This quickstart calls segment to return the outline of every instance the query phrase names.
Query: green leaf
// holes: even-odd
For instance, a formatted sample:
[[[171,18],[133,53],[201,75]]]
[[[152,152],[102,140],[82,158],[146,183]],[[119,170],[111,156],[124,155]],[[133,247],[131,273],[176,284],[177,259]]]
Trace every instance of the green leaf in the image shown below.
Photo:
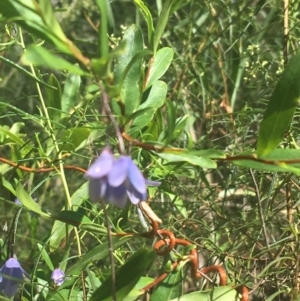
[[[65,116],[65,113],[69,114],[71,110],[73,110],[77,103],[77,101],[79,94],[79,90],[81,82],[81,77],[77,74],[69,73],[68,75],[65,83],[61,101],[62,112],[62,116],[61,117]]]
[[[123,300],[130,292],[134,287],[141,277],[147,272],[148,268],[152,265],[154,261],[157,256],[155,250],[140,249],[130,257],[123,266],[119,268],[116,272],[116,290],[117,300]],[[109,275],[107,278],[98,289],[94,292],[89,301],[111,301],[112,287],[111,281],[111,277]]]
[[[156,81],[153,85],[148,96],[147,100],[139,106],[138,110],[134,114],[135,116],[130,133],[139,130],[144,127],[152,120],[157,109],[163,106],[166,98],[167,92],[167,85],[165,82],[161,81]]]
[[[154,29],[152,16],[149,10],[146,5],[145,5],[143,1],[139,0],[134,0],[135,4],[139,7],[145,20],[147,25],[148,35],[148,42],[150,45]]]
[[[215,287],[215,288],[211,290],[195,292],[187,294],[180,296],[180,298],[176,298],[169,301],[237,301],[239,300],[237,291],[235,290],[231,287],[226,286],[222,286],[220,287]]]
[[[41,255],[43,258],[49,269],[52,271],[54,270],[54,267],[52,262],[44,246],[38,243],[37,244],[38,248],[41,253]]]
[[[172,100],[166,100],[167,116],[167,124],[166,133],[167,139],[166,144],[170,143],[172,139],[174,130],[175,129],[176,119],[176,112],[174,104]]]
[[[137,300],[138,297],[144,294],[144,292],[142,289],[153,282],[154,280],[153,278],[147,277],[141,277],[137,283],[127,296],[122,300],[125,301],[133,301]]]
[[[129,64],[134,57],[143,50],[143,38],[142,31],[140,27],[136,25],[131,25],[126,31],[121,42],[125,42],[125,46],[122,54],[117,57],[115,61],[115,65],[114,74],[116,83],[119,84],[121,81],[124,73],[126,72],[126,76],[124,79],[120,88],[120,98],[121,102],[125,105],[125,115],[128,116],[132,114],[138,107],[140,103],[141,97],[141,77],[142,59],[138,59],[133,63],[128,71],[128,73],[126,69]]]
[[[77,128],[72,128],[64,130],[61,131],[59,135],[59,140],[62,144],[60,148],[61,150],[68,151],[73,151],[78,150],[83,142],[88,140],[88,138],[91,132],[91,129],[86,127],[75,127]],[[85,143],[84,147],[87,144]]]
[[[83,223],[91,223],[91,220],[86,216],[83,213],[74,211],[67,210],[63,210],[58,214],[54,216],[54,218],[63,222],[64,223],[72,225],[78,227]]]
[[[99,38],[98,42],[100,53],[100,57],[106,58],[107,57],[109,53],[108,38],[108,25],[107,16],[108,8],[107,10],[108,2],[105,0],[96,0],[96,2],[99,8],[100,12],[101,21],[99,31]]]
[[[171,8],[172,0],[168,0],[164,1],[163,7],[158,19],[157,25],[156,25],[153,37],[153,50],[154,54],[156,52],[161,38],[165,30],[166,25],[168,21]]]
[[[168,47],[164,47],[157,51],[154,56],[149,68],[148,72],[148,76],[146,81],[144,90],[147,90],[154,82],[162,77],[165,73],[169,67],[172,61],[174,53],[173,49]]]
[[[91,233],[98,234],[103,234],[103,235],[107,234],[107,228],[104,226],[93,223],[92,222],[88,223],[82,222],[79,227],[80,229]]]
[[[158,156],[163,159],[168,161],[169,162],[186,162],[190,164],[198,166],[202,168],[215,168],[217,167],[216,163],[207,157],[202,156],[197,156],[187,153],[189,152],[174,154],[176,153],[169,153],[165,152],[163,153],[157,153]]]
[[[161,301],[170,300],[173,298],[181,296],[182,294],[183,277],[182,273],[183,273],[182,269],[176,269],[168,274],[168,276],[159,284],[157,289],[155,291],[151,296],[150,301]]]
[[[3,134],[3,140],[0,136],[0,141],[2,140],[2,141],[8,137],[9,137],[9,139],[18,145],[23,146],[25,144],[23,140],[17,135],[13,133],[5,126],[0,126],[0,134]]]
[[[250,152],[239,154],[232,162],[236,165],[244,167],[249,168],[266,171],[281,172],[291,172],[300,175],[300,150],[292,149],[274,149],[273,151],[263,156],[258,158],[259,161],[255,160],[257,157],[256,153],[252,152],[251,154]],[[251,155],[254,158],[251,161]],[[240,156],[243,159],[239,159]],[[288,163],[289,160],[292,163]],[[288,162],[281,162],[286,161]],[[249,157],[249,159],[246,158]]]
[[[61,87],[59,82],[56,77],[52,74],[51,74],[49,78],[48,83],[50,86],[55,87],[55,89],[51,88],[46,89],[46,94],[47,96],[46,101],[47,107],[49,114],[50,119],[56,121],[58,121],[60,117],[61,112]]]
[[[300,52],[298,52],[290,61],[283,72],[273,92],[264,115],[264,117],[261,123],[258,137],[257,148],[257,152],[259,156],[266,154],[273,150],[282,140],[290,124],[297,106],[300,94]]]
[[[16,196],[25,207],[29,210],[42,216],[46,218],[50,218],[51,216],[40,209],[40,207],[30,196],[24,189],[21,183],[19,182],[17,185],[16,192]]]
[[[53,69],[60,70],[66,70],[68,71],[76,74],[90,76],[90,74],[85,72],[79,67],[70,63],[64,59],[56,56],[41,46],[31,45],[25,51],[22,57],[22,61],[25,65],[29,65],[31,64],[37,66],[42,66]]]

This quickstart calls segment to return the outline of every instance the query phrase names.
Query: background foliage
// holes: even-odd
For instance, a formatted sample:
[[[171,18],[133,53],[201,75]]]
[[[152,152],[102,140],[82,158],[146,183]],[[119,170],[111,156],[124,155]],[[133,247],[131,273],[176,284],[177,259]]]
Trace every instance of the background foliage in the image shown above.
[[[48,1],[7,0],[1,5],[0,84],[0,127],[2,240],[13,235],[15,224],[13,219],[19,207],[12,202],[18,197],[24,206],[18,220],[13,251],[32,277],[23,290],[23,298],[44,300],[79,300],[86,299],[109,300],[111,284],[110,271],[115,268],[121,277],[136,265],[136,279],[131,280],[143,287],[161,273],[170,258],[156,258],[150,250],[152,241],[140,238],[113,238],[115,253],[115,267],[110,265],[104,214],[101,205],[90,203],[87,193],[87,184],[80,171],[66,168],[73,165],[85,169],[108,142],[117,154],[119,140],[102,102],[103,90],[109,97],[109,102],[121,130],[137,140],[125,141],[127,151],[147,177],[162,182],[159,188],[150,188],[150,206],[163,221],[162,227],[170,229],[176,236],[189,239],[198,249],[200,266],[219,264],[224,266],[228,274],[228,285],[247,284],[252,300],[298,299],[299,286],[298,199],[300,165],[298,111],[300,65],[299,48],[299,5],[297,1],[285,2],[275,0],[263,1],[149,1],[52,1],[53,15]],[[174,279],[168,278],[172,285],[168,291],[153,290],[151,300],[170,300],[188,292],[204,290],[213,287],[208,281],[191,279],[185,266]],[[114,231],[143,231],[135,206],[122,210],[109,206],[108,215]],[[59,265],[69,275],[62,287],[54,288],[50,280],[51,269]],[[125,282],[119,300],[135,300],[138,296],[128,294],[132,286]],[[51,171],[31,172],[42,167],[56,167]],[[13,246],[6,243],[1,259],[6,260],[6,249]],[[30,169],[19,169],[4,159]]]

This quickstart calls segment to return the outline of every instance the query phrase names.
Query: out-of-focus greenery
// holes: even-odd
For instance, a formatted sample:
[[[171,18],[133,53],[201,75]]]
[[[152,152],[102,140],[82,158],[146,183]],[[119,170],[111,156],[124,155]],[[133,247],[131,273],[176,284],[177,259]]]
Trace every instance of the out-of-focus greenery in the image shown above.
[[[111,144],[114,151],[118,152],[118,141],[115,130],[105,112],[101,99],[104,87],[110,98],[110,105],[121,129],[143,143],[184,149],[188,158],[180,159],[171,152],[157,152],[126,142],[126,149],[147,177],[163,182],[159,188],[149,188],[151,207],[163,221],[162,227],[193,243],[199,253],[199,269],[207,265],[222,264],[228,273],[228,286],[243,284],[248,287],[253,300],[297,300],[299,289],[299,244],[298,239],[299,197],[298,164],[288,167],[277,160],[300,158],[299,153],[281,153],[279,157],[266,158],[272,162],[259,167],[250,161],[233,164],[224,157],[256,151],[260,125],[271,99],[279,106],[274,91],[285,69],[294,74],[290,80],[297,80],[300,73],[295,59],[295,68],[286,64],[296,54],[299,47],[299,4],[296,0],[288,2],[289,10],[285,16],[282,1],[226,1],[179,1],[101,1],[107,4],[108,43],[112,61],[109,67],[107,56],[101,55],[104,39],[98,36],[103,21],[96,0],[51,0],[55,17],[68,39],[74,43],[86,58],[95,59],[95,65],[84,65],[74,54],[65,52],[45,38],[7,15],[5,8],[1,8],[0,55],[0,157],[32,169],[55,166],[55,171],[34,173],[11,166],[2,161],[0,191],[2,225],[1,239],[13,236],[13,219],[19,207],[12,202],[21,195],[25,207],[21,212],[15,234],[15,245],[7,241],[1,257],[6,259],[6,249],[13,250],[24,267],[32,276],[32,282],[25,285],[24,296],[27,300],[83,300],[96,297],[93,293],[108,278],[113,268],[120,268],[132,253],[141,260],[152,260],[152,253],[143,253],[141,248],[151,248],[153,240],[139,238],[123,240],[115,238],[115,267],[109,261],[105,218],[101,204],[90,204],[87,193],[87,182],[82,173],[62,166],[76,166],[86,169],[106,144]],[[109,206],[107,211],[113,231],[145,231],[138,218],[137,208],[133,206],[124,210]],[[299,110],[291,104],[293,118],[278,145],[279,150],[299,150]],[[153,19],[154,31],[159,37],[158,21],[168,2],[172,3],[165,27],[156,49],[149,35],[149,28],[138,3],[145,5]],[[37,53],[31,52],[30,44],[42,46],[56,57],[62,58],[83,72],[80,76],[54,62],[38,64]],[[185,265],[183,279],[173,286],[170,296],[175,297],[179,285],[182,293],[204,290],[213,287],[205,280],[191,279]],[[170,59],[171,64],[147,89],[143,86],[147,81],[153,57],[162,53],[166,56],[156,68],[164,69],[162,64]],[[156,260],[149,270],[144,265],[137,272],[138,276],[156,277],[164,271],[170,258],[174,260],[178,254]],[[51,267],[61,266],[69,277],[62,288],[54,288],[50,281]],[[128,71],[122,64],[128,41],[142,54]],[[127,89],[133,86],[127,82],[130,72],[136,68],[132,75],[138,88],[126,96]],[[86,227],[72,227],[78,215],[85,218]],[[35,199],[44,216],[30,212]],[[288,89],[278,111],[284,111],[289,95]],[[116,91],[116,87],[121,81],[123,75],[125,91]],[[284,33],[284,17],[288,20],[288,37]],[[3,7],[15,1],[9,0],[2,2]],[[267,128],[272,138],[272,127],[268,124]],[[127,272],[134,266],[129,260]],[[152,92],[156,93],[147,105]],[[121,39],[127,39],[127,44],[122,44]],[[177,248],[185,255],[187,250]],[[36,2],[23,0],[24,4]],[[129,296],[127,301],[138,298]],[[86,291],[81,289],[84,281]]]

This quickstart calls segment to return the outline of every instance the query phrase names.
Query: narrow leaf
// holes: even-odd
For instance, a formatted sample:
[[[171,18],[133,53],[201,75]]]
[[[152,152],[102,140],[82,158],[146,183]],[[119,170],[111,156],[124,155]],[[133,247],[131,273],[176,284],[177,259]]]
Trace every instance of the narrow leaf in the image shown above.
[[[168,276],[164,279],[162,283],[159,284],[157,289],[155,291],[151,296],[150,301],[159,301],[170,300],[174,298],[174,297],[178,297],[182,295],[183,276],[182,273],[183,273],[182,269],[177,269],[179,270],[175,270],[168,274]]]
[[[16,191],[16,195],[17,197],[24,206],[31,211],[40,215],[47,218],[50,218],[50,215],[44,212],[40,209],[40,207],[30,196],[24,189],[21,183],[19,182],[17,185]]]
[[[226,286],[223,286],[219,287],[215,287],[215,288],[211,290],[195,292],[187,294],[184,295],[179,298],[172,299],[171,301],[237,301],[239,300],[237,291],[232,288],[233,287]]]
[[[148,41],[150,45],[151,41],[154,29],[152,16],[149,10],[142,0],[134,0],[135,4],[139,7],[145,20],[147,25],[148,35]]]
[[[258,137],[257,150],[258,155],[261,156],[270,152],[281,142],[290,124],[297,106],[300,93],[300,52],[298,52],[290,61],[283,72],[273,92],[264,115],[264,117],[261,123]]]
[[[157,153],[157,155],[163,159],[167,160],[169,162],[186,162],[190,164],[198,166],[202,168],[216,168],[217,166],[215,162],[207,157],[204,157],[186,154],[180,153],[182,154],[162,153]]]
[[[140,103],[141,97],[141,77],[142,59],[137,59],[130,67],[127,73],[126,69],[134,57],[140,53],[143,49],[143,37],[142,32],[140,27],[135,25],[131,25],[126,31],[122,40],[125,44],[124,50],[121,55],[116,58],[115,65],[114,74],[117,85],[120,83],[123,77],[124,73],[126,73],[126,76],[123,81],[120,90],[120,98],[121,102],[125,105],[125,112],[126,116],[131,115],[138,107]]]
[[[146,272],[157,256],[155,251],[146,249],[140,249],[129,258],[125,264],[116,271],[116,290],[117,300],[123,300],[130,292],[134,287],[139,280]],[[95,292],[94,292],[89,301],[111,301],[112,286],[111,281],[110,275]]]
[[[37,245],[41,254],[42,257],[50,270],[53,271],[54,269],[54,267],[50,258],[44,246],[38,243],[37,244]]]
[[[54,55],[43,47],[34,45],[30,45],[25,52],[22,57],[22,62],[26,65],[30,65],[30,64],[38,66],[41,66],[53,69],[62,70],[66,70],[73,73],[81,75],[90,75],[84,71],[79,67],[70,63],[64,59],[61,58]]]
[[[70,73],[69,73],[67,77],[63,91],[61,102],[62,114],[61,118],[62,117],[66,114],[64,113],[69,113],[76,105],[79,94],[79,90],[81,82],[81,78],[78,74]]]
[[[172,0],[167,0],[165,1],[164,2],[163,7],[161,12],[156,26],[155,29],[153,37],[153,52],[155,53],[158,47],[158,45],[163,34],[165,30],[166,25],[168,21],[171,8]]]
[[[164,47],[157,51],[154,56],[148,71],[148,76],[147,81],[146,81],[144,90],[146,90],[157,80],[161,78],[165,73],[169,67],[172,61],[174,53],[173,49],[168,47]]]

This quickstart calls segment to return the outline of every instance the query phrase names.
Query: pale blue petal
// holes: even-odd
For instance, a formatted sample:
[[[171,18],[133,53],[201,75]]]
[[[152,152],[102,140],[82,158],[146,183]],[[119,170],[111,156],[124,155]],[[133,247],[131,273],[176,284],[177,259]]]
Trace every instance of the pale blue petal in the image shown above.
[[[114,164],[111,170],[108,175],[108,184],[113,187],[117,187],[123,184],[125,181],[127,177],[128,169],[131,158],[127,156],[120,156],[114,163]]]
[[[110,150],[106,147],[101,153],[99,157],[92,163],[85,174],[85,177],[89,179],[97,179],[107,175],[110,171],[112,168],[114,161],[114,157]]]
[[[8,259],[3,267],[10,268],[21,268],[21,266],[17,259],[12,257],[13,258]]]
[[[145,199],[144,196],[140,195],[139,193],[137,194],[133,193],[128,190],[127,189],[127,194],[132,204],[137,205],[140,201]]]
[[[52,272],[51,277],[51,278],[57,286],[58,286],[62,285],[65,279],[65,274],[61,269],[57,268]]]
[[[128,177],[129,181],[134,188],[139,192],[144,195],[146,193],[147,189],[145,181],[145,179],[142,174],[141,172],[134,162],[130,159],[128,170]]]
[[[106,192],[106,201],[120,208],[124,208],[126,206],[127,202],[127,196],[126,189],[125,185],[121,185],[118,187],[113,187],[108,185]]]
[[[140,193],[138,190],[137,191],[133,185],[129,184],[126,188],[127,188],[127,193],[130,200],[133,204],[136,204],[140,202],[141,201],[147,200],[147,191],[146,189],[144,193]]]
[[[10,298],[14,296],[16,293],[18,289],[18,284],[23,281],[25,271],[23,269],[18,261],[14,258],[9,258],[6,262],[2,267],[0,270],[1,278],[0,287],[0,291],[4,292],[5,295]]]
[[[3,289],[1,286],[0,290],[2,290],[7,297],[11,298],[17,293],[18,289],[18,283],[14,282],[12,282],[10,281]]]
[[[99,179],[90,179],[89,182],[89,196],[91,200],[91,201],[95,202],[98,201],[105,196],[106,189],[107,185],[107,181],[106,176],[105,178]]]

